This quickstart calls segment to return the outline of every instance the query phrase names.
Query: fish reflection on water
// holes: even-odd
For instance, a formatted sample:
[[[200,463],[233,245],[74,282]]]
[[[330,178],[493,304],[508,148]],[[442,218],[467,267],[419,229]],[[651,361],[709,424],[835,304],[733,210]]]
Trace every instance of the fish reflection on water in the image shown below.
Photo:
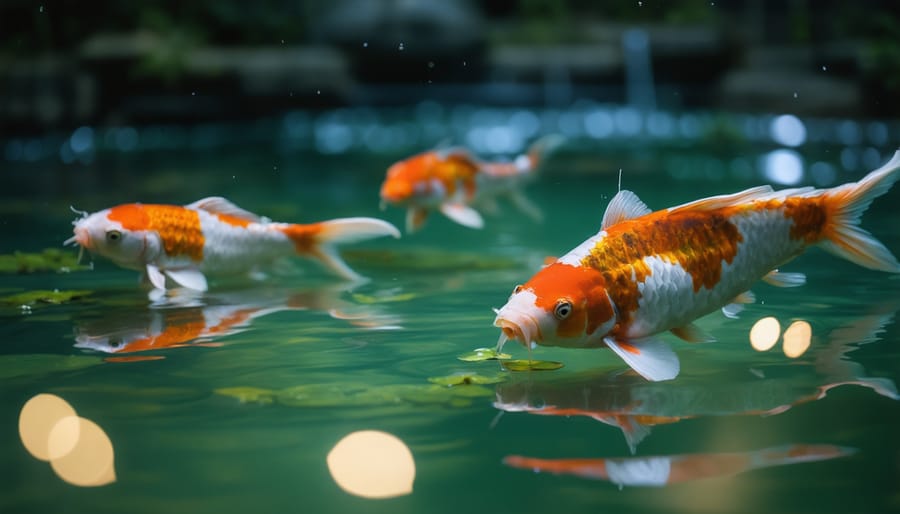
[[[826,336],[823,347],[813,350],[811,369],[815,375],[805,377],[794,374],[789,378],[778,378],[778,366],[753,368],[744,379],[735,379],[733,372],[724,371],[728,375],[714,386],[687,382],[657,383],[642,381],[623,381],[623,377],[612,378],[594,373],[581,374],[562,379],[531,377],[525,380],[500,384],[496,388],[495,408],[505,412],[526,412],[532,414],[554,416],[584,416],[621,429],[632,454],[654,426],[700,417],[746,415],[762,416],[780,414],[797,405],[822,399],[830,390],[843,385],[855,385],[869,388],[879,395],[896,400],[900,399],[895,383],[886,377],[869,377],[861,364],[848,359],[846,355],[862,345],[878,341],[885,326],[893,321],[896,305],[891,310],[864,316],[833,330]],[[773,378],[763,378],[770,371]]]
[[[332,285],[323,287],[298,290],[265,290],[257,289],[211,294],[184,289],[172,290],[169,294],[137,312],[130,310],[119,315],[107,312],[102,319],[76,321],[76,348],[110,354],[129,354],[191,346],[221,346],[220,339],[247,330],[257,318],[284,311],[308,311],[323,312],[334,318],[364,329],[397,329],[399,320],[382,312],[374,306],[357,304],[341,298],[350,289],[345,285]],[[108,361],[156,360],[162,356],[130,356],[126,357],[107,357]]]
[[[557,474],[568,474],[590,479],[606,480],[621,486],[656,487],[697,480],[729,476],[760,468],[826,460],[852,455],[855,449],[831,445],[817,445],[795,444],[745,452],[688,454],[666,456],[596,459],[541,459],[513,455],[505,458],[504,463],[512,467]]]

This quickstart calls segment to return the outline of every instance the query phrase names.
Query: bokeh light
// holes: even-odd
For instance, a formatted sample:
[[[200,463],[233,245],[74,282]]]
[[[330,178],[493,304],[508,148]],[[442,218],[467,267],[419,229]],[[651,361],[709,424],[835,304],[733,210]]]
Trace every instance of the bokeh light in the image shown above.
[[[48,445],[50,432],[59,421],[65,418],[77,416],[74,408],[60,397],[50,394],[39,394],[31,398],[22,408],[19,417],[19,430],[21,441],[28,452],[39,460],[48,461],[55,457],[50,452]]]
[[[770,152],[765,155],[763,169],[766,178],[775,183],[783,185],[795,185],[802,181],[804,173],[802,157],[796,152],[791,150],[781,149]]]
[[[60,397],[50,394],[39,394],[32,398],[22,407],[19,418],[19,427],[20,437],[25,448],[37,459],[50,462],[51,467],[61,479],[73,485],[86,487],[106,485],[115,481],[114,456],[113,445],[104,430],[92,421],[77,416],[75,409]]]
[[[757,321],[752,327],[749,335],[751,344],[754,349],[758,351],[766,351],[770,349],[777,343],[780,333],[780,324],[776,318],[772,317],[766,317]]]
[[[389,498],[412,493],[415,476],[415,463],[411,452],[404,442],[395,436],[381,431],[367,430],[354,432],[341,439],[329,453],[326,460],[330,472],[337,485],[350,494],[366,498]]]
[[[800,119],[792,115],[782,115],[775,118],[770,125],[770,135],[774,141],[783,145],[792,147],[796,147],[806,143],[807,135],[806,127]]]
[[[783,337],[783,350],[785,355],[790,358],[796,358],[804,354],[810,348],[812,332],[811,326],[807,321],[794,321],[785,331]]]
[[[73,485],[85,487],[106,485],[115,481],[114,462],[114,452],[112,444],[104,430],[92,421],[78,417],[70,417],[59,421],[50,434],[49,443],[52,448],[56,441],[60,440],[67,444],[73,432],[77,434],[76,443],[67,454],[60,458],[51,460],[51,467],[61,479]]]

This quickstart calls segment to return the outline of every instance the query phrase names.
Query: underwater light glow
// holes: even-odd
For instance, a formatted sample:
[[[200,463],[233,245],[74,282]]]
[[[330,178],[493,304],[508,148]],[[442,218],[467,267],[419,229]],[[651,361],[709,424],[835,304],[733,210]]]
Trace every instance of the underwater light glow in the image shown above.
[[[25,403],[20,412],[19,421],[19,432],[23,445],[29,453],[39,460],[48,461],[55,457],[63,456],[51,454],[48,446],[49,434],[56,424],[64,418],[77,416],[74,408],[60,397],[50,394],[38,394]]]
[[[782,115],[777,117],[771,122],[769,131],[772,139],[778,143],[786,146],[795,147],[802,145],[806,141],[807,135],[806,127],[800,119],[792,115]]]
[[[796,358],[804,354],[810,346],[812,333],[811,326],[807,321],[794,321],[784,332],[783,350],[785,355],[790,358]]]
[[[404,442],[392,434],[380,431],[366,430],[351,433],[339,441],[329,453],[326,459],[329,471],[339,487],[350,494],[366,498],[380,499],[406,495],[412,493],[415,476],[415,463],[411,452]]]
[[[803,178],[803,163],[799,154],[793,150],[779,149],[771,152],[764,157],[764,173],[767,179],[778,184],[785,185],[797,185]]]
[[[112,443],[102,428],[92,421],[78,416],[73,407],[60,397],[50,394],[38,394],[29,400],[21,409],[19,419],[19,427],[20,437],[25,448],[37,459],[50,462],[51,467],[61,479],[73,485],[86,487],[107,485],[115,481],[114,454]]]
[[[752,347],[758,351],[766,351],[770,349],[777,343],[780,333],[780,324],[776,318],[772,317],[766,317],[757,321],[751,329],[749,336]]]

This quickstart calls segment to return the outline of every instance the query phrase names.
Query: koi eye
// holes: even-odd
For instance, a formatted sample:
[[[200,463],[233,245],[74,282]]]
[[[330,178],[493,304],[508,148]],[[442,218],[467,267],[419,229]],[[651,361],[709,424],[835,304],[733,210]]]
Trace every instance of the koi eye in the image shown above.
[[[523,290],[523,285],[519,284],[521,285],[516,285],[513,290],[513,294],[517,294]]]
[[[112,242],[117,242],[121,239],[122,235],[121,231],[115,230],[110,230],[106,232],[106,237],[107,241]]]
[[[572,303],[567,300],[561,300],[557,302],[554,310],[554,314],[557,319],[562,320],[566,319],[572,312],[573,307]]]

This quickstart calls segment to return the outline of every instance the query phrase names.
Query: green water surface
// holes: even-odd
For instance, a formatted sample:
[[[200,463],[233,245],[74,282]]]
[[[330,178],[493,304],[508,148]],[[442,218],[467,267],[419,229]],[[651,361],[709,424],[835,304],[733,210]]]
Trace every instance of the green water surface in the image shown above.
[[[258,284],[216,284],[207,295],[152,306],[134,273],[97,260],[93,271],[2,275],[2,297],[33,290],[84,290],[92,293],[64,304],[0,303],[0,455],[5,471],[0,491],[1,512],[159,513],[316,512],[462,513],[467,512],[884,512],[900,510],[900,416],[894,384],[900,377],[900,329],[893,318],[900,304],[899,277],[866,270],[814,248],[783,269],[807,273],[808,283],[800,288],[754,287],[757,299],[735,321],[716,312],[698,321],[719,342],[690,345],[667,335],[682,360],[681,375],[674,381],[648,385],[608,350],[535,349],[532,357],[566,364],[560,371],[508,373],[496,361],[462,362],[456,356],[496,342],[492,308],[502,306],[514,285],[530,278],[547,256],[561,255],[598,230],[603,211],[623,167],[623,182],[654,209],[764,183],[764,178],[730,174],[728,168],[687,177],[671,172],[674,160],[648,147],[637,152],[565,151],[527,191],[546,217],[539,225],[502,200],[482,231],[472,231],[435,216],[420,234],[346,247],[347,261],[371,281],[351,286],[324,275],[314,264],[298,261]],[[98,159],[87,167],[23,162],[6,170],[17,190],[5,190],[2,211],[2,254],[56,247],[71,234],[69,205],[91,211],[130,201],[186,203],[205,196],[224,195],[246,208],[280,221],[314,221],[341,216],[381,216],[402,227],[403,211],[378,209],[377,189],[387,166],[402,155],[285,155],[252,146],[199,154],[187,152]],[[550,459],[591,459],[757,452],[766,448],[823,443],[856,450],[842,457],[724,474],[660,487],[620,486],[607,480],[513,468],[503,462],[510,455]],[[115,450],[115,483],[86,489],[68,484],[24,449],[18,431],[18,416],[26,400],[42,392],[58,395],[105,430]],[[369,428],[397,435],[411,450],[417,467],[413,493],[390,499],[368,500],[345,493],[330,476],[325,456],[344,435]],[[797,319],[811,323],[812,347],[797,359],[786,358],[779,345],[765,353],[751,349],[747,336],[756,319],[774,315],[784,328]],[[900,187],[874,202],[863,224],[896,254],[900,253]],[[188,334],[197,324],[211,326],[238,313],[249,316],[243,324],[148,351],[120,352],[131,341],[166,330]],[[647,425],[632,453],[622,430],[595,417]],[[477,378],[449,387],[428,380],[460,374]],[[82,343],[89,340],[120,353],[103,353]],[[836,181],[856,180],[862,173],[839,172]],[[514,358],[529,358],[524,348],[508,346]],[[527,412],[558,407],[562,416]],[[153,357],[112,363],[110,357]]]

